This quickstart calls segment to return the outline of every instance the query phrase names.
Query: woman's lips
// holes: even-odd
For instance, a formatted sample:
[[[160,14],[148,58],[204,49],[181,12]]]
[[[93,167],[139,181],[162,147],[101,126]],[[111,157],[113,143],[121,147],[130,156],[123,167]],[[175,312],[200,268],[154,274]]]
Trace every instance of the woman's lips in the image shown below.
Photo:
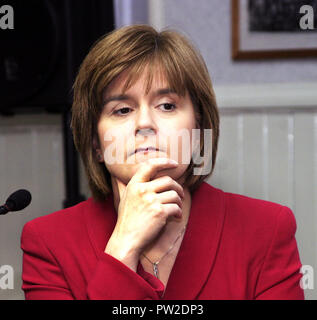
[[[149,148],[140,148],[136,149],[135,153],[144,153],[155,152],[159,151],[158,149],[151,147],[147,147]]]

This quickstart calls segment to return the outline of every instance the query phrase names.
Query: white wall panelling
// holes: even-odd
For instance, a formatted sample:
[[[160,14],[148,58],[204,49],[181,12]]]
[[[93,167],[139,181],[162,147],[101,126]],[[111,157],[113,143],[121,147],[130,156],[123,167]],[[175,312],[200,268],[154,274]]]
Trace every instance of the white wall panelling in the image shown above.
[[[271,107],[262,109],[258,107],[245,109],[241,109],[237,107],[227,108],[220,108],[221,122],[220,131],[219,150],[214,175],[209,178],[207,182],[228,192],[240,193],[252,197],[271,201],[288,206],[293,210],[297,223],[297,230],[296,237],[303,265],[311,265],[317,271],[316,235],[317,231],[317,203],[316,199],[317,191],[317,108],[303,109],[299,107],[295,108],[280,108],[275,109]],[[313,290],[307,289],[305,293],[307,299],[317,299],[315,282]]]

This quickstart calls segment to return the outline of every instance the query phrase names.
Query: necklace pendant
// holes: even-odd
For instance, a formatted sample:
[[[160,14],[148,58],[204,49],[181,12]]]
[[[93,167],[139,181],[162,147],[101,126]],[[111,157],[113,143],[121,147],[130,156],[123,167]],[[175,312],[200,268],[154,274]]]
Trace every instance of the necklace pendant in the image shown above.
[[[158,268],[157,263],[156,261],[153,265],[153,270],[155,277],[159,278],[158,277]]]

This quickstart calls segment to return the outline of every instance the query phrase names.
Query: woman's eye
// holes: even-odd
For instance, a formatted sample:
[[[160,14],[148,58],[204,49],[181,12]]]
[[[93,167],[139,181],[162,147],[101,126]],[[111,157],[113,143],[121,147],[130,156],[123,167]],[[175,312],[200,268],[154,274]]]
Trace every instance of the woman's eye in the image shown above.
[[[165,111],[173,111],[177,108],[176,107],[174,104],[168,103],[163,103],[165,104],[161,104],[159,107],[165,106],[164,107]]]
[[[128,113],[129,113],[130,108],[126,107],[122,108],[121,108],[113,112],[115,115],[120,115],[118,116],[124,115]]]
[[[162,111],[167,112],[171,112],[175,110],[176,108],[177,107],[173,104],[169,103],[165,103],[160,105],[159,106],[159,107]],[[119,109],[118,109],[113,112],[114,115],[119,116],[123,116],[128,114],[132,109],[128,107],[124,107]],[[161,108],[163,107],[164,109]]]

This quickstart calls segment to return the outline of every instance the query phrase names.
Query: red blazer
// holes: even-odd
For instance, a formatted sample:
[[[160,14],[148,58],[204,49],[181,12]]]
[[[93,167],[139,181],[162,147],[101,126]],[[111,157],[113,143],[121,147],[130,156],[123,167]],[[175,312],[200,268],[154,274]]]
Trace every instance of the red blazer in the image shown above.
[[[299,285],[301,264],[295,238],[296,224],[292,211],[287,207],[271,202],[225,192],[204,182],[192,195],[192,206],[187,228],[164,294],[164,286],[162,282],[144,270],[139,262],[137,273],[104,251],[115,225],[117,216],[113,204],[112,193],[104,203],[97,203],[91,198],[72,207],[32,220],[25,225],[22,232],[21,245],[23,252],[23,288],[26,299],[123,299],[139,300],[146,299],[186,299],[304,299],[303,291]]]

